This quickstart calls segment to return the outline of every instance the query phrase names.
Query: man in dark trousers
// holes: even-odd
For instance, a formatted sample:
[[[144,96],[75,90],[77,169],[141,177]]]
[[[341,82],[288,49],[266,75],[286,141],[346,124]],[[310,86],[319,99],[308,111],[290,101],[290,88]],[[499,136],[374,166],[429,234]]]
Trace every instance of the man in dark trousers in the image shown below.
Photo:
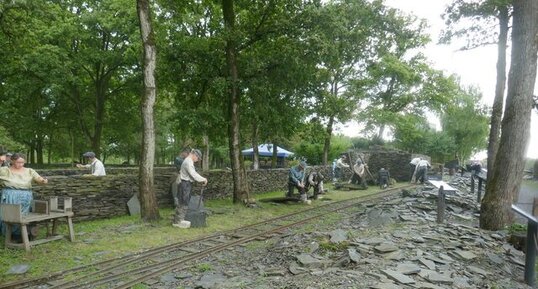
[[[197,149],[193,149],[185,159],[182,163],[178,180],[180,184],[179,194],[179,201],[176,207],[173,226],[180,228],[189,228],[191,224],[190,222],[185,220],[185,216],[186,216],[190,199],[192,188],[192,183],[197,182],[202,183],[203,187],[207,185],[207,179],[198,174],[195,169],[194,163],[202,159],[202,155],[201,151]]]
[[[313,189],[313,199],[318,199],[319,194],[321,194],[324,192],[323,183],[324,177],[320,172],[312,171],[310,174],[309,172],[306,183],[305,191],[308,192],[311,186]]]
[[[354,173],[350,182],[352,184],[360,185],[361,190],[362,189],[367,189],[367,187],[365,177],[367,166],[366,164],[363,164],[361,158],[359,158],[353,167],[353,171]]]
[[[383,189],[387,188],[389,185],[390,179],[390,175],[389,171],[383,168],[381,168],[378,173],[378,177],[379,183],[380,188]]]
[[[292,197],[295,188],[297,188],[300,194],[300,198],[303,203],[311,204],[307,198],[305,186],[305,173],[304,171],[307,165],[305,161],[300,161],[299,165],[294,166],[289,170],[288,185],[288,190],[287,197]]]

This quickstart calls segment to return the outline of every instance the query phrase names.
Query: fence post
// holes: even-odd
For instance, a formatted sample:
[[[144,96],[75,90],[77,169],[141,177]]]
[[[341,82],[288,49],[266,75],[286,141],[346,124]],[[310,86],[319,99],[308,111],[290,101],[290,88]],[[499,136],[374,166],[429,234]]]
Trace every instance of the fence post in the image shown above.
[[[475,180],[474,175],[471,171],[471,194],[474,194],[475,190]]]
[[[534,288],[536,281],[535,263],[536,257],[536,234],[538,231],[538,226],[536,223],[529,220],[527,230],[526,250],[525,259],[525,269],[524,278],[526,283],[530,286]]]
[[[437,204],[437,223],[443,223],[444,221],[444,217],[446,206],[445,199],[445,195],[443,186],[440,186],[438,193]]]
[[[477,203],[480,204],[481,202],[481,196],[482,192],[483,180],[481,177],[478,177],[478,181],[477,198]]]

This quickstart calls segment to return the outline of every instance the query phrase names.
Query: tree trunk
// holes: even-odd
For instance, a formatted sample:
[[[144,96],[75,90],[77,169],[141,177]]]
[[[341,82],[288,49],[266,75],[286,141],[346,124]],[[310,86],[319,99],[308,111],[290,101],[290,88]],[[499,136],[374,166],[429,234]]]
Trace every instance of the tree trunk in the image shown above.
[[[502,129],[498,152],[495,159],[492,178],[488,178],[487,191],[481,205],[480,227],[489,230],[499,230],[511,223],[513,216],[511,209],[511,204],[518,195],[522,178],[530,132],[530,120],[533,102],[532,98],[536,76],[538,46],[537,41],[538,24],[536,17],[538,10],[538,1],[517,0],[513,1],[513,18],[511,63],[508,81],[508,88],[506,106],[502,123]]]
[[[233,0],[222,0],[222,6],[225,29],[227,33],[226,46],[226,54],[229,76],[228,82],[229,94],[229,146],[231,166],[234,185],[233,200],[234,203],[239,203],[248,198],[248,189],[244,167],[242,160],[240,144],[240,123],[239,119],[240,111],[240,97],[238,89],[238,76],[236,54],[236,44],[234,39],[235,35],[235,17],[233,4]]]
[[[492,179],[493,171],[493,165],[498,148],[499,139],[504,97],[506,78],[506,50],[507,44],[508,22],[509,18],[508,13],[508,8],[505,6],[500,6],[498,18],[500,27],[498,43],[497,72],[496,86],[491,118],[488,148],[487,169],[488,170],[487,177]]]
[[[140,23],[140,29],[144,50],[144,64],[143,68],[144,82],[144,93],[142,105],[143,131],[142,150],[140,166],[139,195],[141,210],[141,218],[145,221],[152,221],[160,219],[160,217],[154,189],[154,173],[153,168],[155,153],[154,105],[156,98],[155,68],[156,64],[156,51],[154,35],[152,31],[149,0],[137,0],[137,10]]]
[[[327,125],[325,136],[324,146],[323,151],[323,156],[322,163],[325,167],[326,166],[328,162],[328,155],[330,147],[332,132],[333,130],[334,118],[335,117],[331,116]]]
[[[204,134],[203,137],[203,149],[204,147],[203,156],[204,156],[202,160],[202,170],[205,171],[209,170],[209,138],[207,134]]]
[[[253,156],[253,170],[258,170],[259,168],[259,157],[258,142],[259,132],[259,128],[258,124],[256,120],[254,120],[253,123],[252,136]]]

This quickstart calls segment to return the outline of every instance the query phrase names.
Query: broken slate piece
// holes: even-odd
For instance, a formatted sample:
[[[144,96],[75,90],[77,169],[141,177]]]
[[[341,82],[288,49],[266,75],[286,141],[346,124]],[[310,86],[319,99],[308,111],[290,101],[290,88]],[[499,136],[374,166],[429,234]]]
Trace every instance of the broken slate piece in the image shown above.
[[[395,271],[391,270],[382,270],[382,272],[388,276],[391,279],[399,283],[404,284],[410,284],[415,283],[415,280],[407,276]]]
[[[347,232],[341,229],[336,229],[338,230],[333,230],[333,231],[329,233],[331,238],[330,237],[330,242],[333,243],[338,243],[343,242],[347,240]]]
[[[396,270],[400,273],[404,274],[405,275],[416,274],[420,272],[421,270],[421,269],[418,265],[411,263],[402,263],[397,265]]]
[[[461,258],[465,260],[471,260],[476,258],[477,256],[471,252],[467,251],[460,250],[456,250],[454,253]]]
[[[387,253],[395,251],[399,249],[395,244],[391,243],[383,243],[379,245],[374,247],[375,250],[381,253]]]
[[[11,267],[7,272],[7,274],[23,274],[27,272],[30,269],[30,265],[24,264],[19,264]]]

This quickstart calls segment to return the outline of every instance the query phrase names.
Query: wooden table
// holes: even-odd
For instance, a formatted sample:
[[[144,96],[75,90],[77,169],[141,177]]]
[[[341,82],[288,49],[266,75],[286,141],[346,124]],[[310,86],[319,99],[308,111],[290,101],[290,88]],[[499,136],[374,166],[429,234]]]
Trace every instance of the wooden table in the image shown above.
[[[8,248],[23,248],[27,251],[30,251],[30,247],[36,245],[56,240],[64,239],[62,235],[57,235],[58,220],[65,218],[67,219],[70,241],[74,242],[74,232],[72,218],[74,215],[70,208],[61,210],[55,209],[49,210],[45,213],[30,213],[25,215],[21,213],[21,204],[1,204],[0,208],[2,220],[6,226],[5,247]],[[28,225],[35,223],[41,223],[44,222],[52,222],[52,232],[48,232],[48,224],[47,227],[47,237],[44,239],[30,241],[28,237]],[[12,225],[21,225],[22,243],[13,242],[12,237]]]

